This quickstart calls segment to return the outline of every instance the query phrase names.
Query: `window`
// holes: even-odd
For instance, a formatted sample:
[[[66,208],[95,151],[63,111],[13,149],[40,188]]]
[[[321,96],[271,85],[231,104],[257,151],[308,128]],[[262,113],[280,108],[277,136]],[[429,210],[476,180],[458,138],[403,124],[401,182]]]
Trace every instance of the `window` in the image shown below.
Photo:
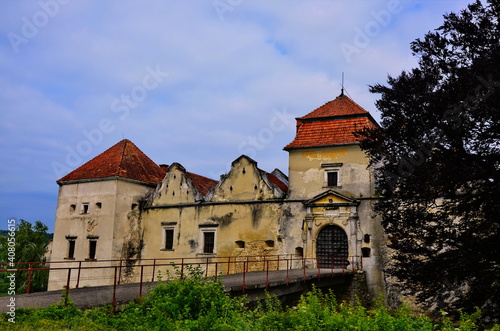
[[[100,209],[102,208],[102,203],[101,202],[97,202],[96,205],[97,208]]]
[[[169,250],[173,250],[174,238],[174,229],[170,228],[169,229],[165,229],[164,232],[165,240],[164,249]]]
[[[76,205],[75,204],[71,204],[70,207],[70,211],[73,212],[76,210]]]
[[[330,187],[334,186],[338,186],[338,172],[336,171],[331,171],[327,172],[327,186]]]
[[[160,249],[161,250],[174,250],[175,238],[174,238],[176,222],[162,222],[162,230],[163,236],[162,243]]]
[[[84,214],[88,214],[89,212],[89,203],[82,203],[82,208],[81,213]]]
[[[66,236],[66,238],[68,241],[68,252],[66,260],[67,259],[74,259],[75,248],[76,242],[77,237],[73,236]]]
[[[215,239],[215,232],[211,232],[205,231],[203,233],[203,253],[214,253]]]
[[[90,240],[89,243],[89,259],[94,261],[96,253],[96,249],[97,241],[95,240]]]
[[[89,239],[89,250],[88,259],[91,260],[95,260],[96,258],[96,254],[97,242],[98,236],[87,236],[87,239]]]
[[[341,163],[326,163],[321,165],[322,167],[325,171],[325,186],[328,187],[337,187],[341,186],[340,181],[340,168],[341,168],[343,164]]]
[[[73,240],[71,240],[70,239],[69,244],[68,259],[74,259],[75,243],[77,241]]]
[[[200,225],[200,238],[199,242],[201,242],[199,254],[216,254],[216,247],[217,233],[216,231],[218,224],[206,224],[204,225]]]

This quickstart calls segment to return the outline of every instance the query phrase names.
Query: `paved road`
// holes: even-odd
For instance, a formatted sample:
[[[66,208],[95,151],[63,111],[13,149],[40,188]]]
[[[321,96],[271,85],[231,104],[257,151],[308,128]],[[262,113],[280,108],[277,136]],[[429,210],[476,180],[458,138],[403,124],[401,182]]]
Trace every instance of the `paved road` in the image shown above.
[[[91,287],[70,289],[69,296],[72,302],[79,308],[85,308],[106,305],[112,303],[113,293],[113,286],[101,286],[99,287]],[[245,290],[250,290],[262,288],[266,288],[266,278],[269,287],[279,286],[287,284],[287,273],[285,269],[278,271],[270,271],[267,278],[265,271],[251,272],[245,273]],[[60,290],[56,291],[52,291],[15,295],[16,308],[25,308],[46,307],[52,304],[58,303],[63,300],[63,291]],[[133,284],[122,284],[116,287],[116,300],[118,305],[131,301],[138,297],[140,292],[140,284],[135,283]],[[226,291],[235,293],[243,293],[243,273],[227,275],[222,276],[222,282]],[[288,275],[288,284],[304,281],[304,275],[306,279],[318,279],[318,269],[306,269],[304,274],[304,270],[300,269],[296,270],[289,270]],[[339,278],[352,273],[350,270],[335,269],[333,275],[331,269],[321,269],[319,275],[322,278]],[[8,313],[10,298],[9,296],[0,297],[0,313]],[[143,283],[142,291],[143,295],[156,286],[156,282],[152,283]]]

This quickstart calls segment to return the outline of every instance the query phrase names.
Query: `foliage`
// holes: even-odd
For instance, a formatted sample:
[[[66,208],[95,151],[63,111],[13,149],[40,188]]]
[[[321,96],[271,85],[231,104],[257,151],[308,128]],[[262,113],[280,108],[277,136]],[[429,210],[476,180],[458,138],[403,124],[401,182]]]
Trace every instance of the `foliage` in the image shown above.
[[[130,303],[120,312],[113,314],[110,306],[81,311],[69,299],[66,306],[62,303],[42,309],[17,309],[16,314],[16,325],[7,321],[8,316],[4,315],[0,320],[0,329],[33,330],[48,328],[55,330],[263,330],[267,331],[288,329],[293,330],[443,330],[458,330],[467,331],[479,329],[478,319],[480,315],[479,309],[473,315],[461,314],[460,320],[455,322],[446,317],[435,322],[423,315],[415,315],[407,306],[394,311],[387,310],[382,297],[375,302],[374,309],[369,310],[358,304],[338,303],[332,292],[324,293],[315,288],[301,298],[296,307],[285,308],[278,299],[267,294],[263,303],[259,303],[255,309],[249,309],[244,304],[246,298],[232,298],[225,292],[219,281],[207,279],[203,279],[201,269],[192,267],[184,280],[171,280],[166,283],[161,282],[141,301]],[[500,331],[500,326],[495,326],[491,331]]]
[[[500,16],[500,1],[489,0],[486,6],[477,1],[461,12],[445,15],[443,26],[412,43],[411,48],[420,61],[418,67],[388,79],[388,87],[378,84],[370,87],[371,92],[382,94],[377,103],[382,119],[380,128],[363,131],[361,147],[366,150],[375,169],[376,182],[384,198],[376,206],[376,211],[382,215],[384,228],[390,239],[394,262],[388,266],[389,273],[404,282],[404,287],[422,303],[437,312],[442,308],[473,313],[476,305],[481,308],[486,320],[500,317],[500,225],[498,217],[500,213],[500,108]]]
[[[47,251],[47,238],[51,237],[47,233],[48,227],[38,220],[32,225],[31,223],[21,219],[16,225],[15,237],[5,236],[0,237],[0,262],[45,262],[45,255]],[[48,277],[48,271],[33,271],[30,286],[30,292],[44,291],[47,289]],[[15,287],[16,293],[22,293],[26,291],[28,284],[29,271],[15,272]],[[5,295],[8,291],[9,285],[8,279],[6,278],[8,273],[0,273],[0,293]],[[14,239],[15,254],[12,259],[9,259],[8,252],[8,239]],[[28,269],[29,264],[18,264],[15,268],[22,269]],[[47,267],[43,264],[33,264],[33,269]]]
[[[243,312],[243,306],[242,299],[233,299],[226,294],[220,281],[202,277],[203,271],[198,267],[186,266],[187,274],[183,274],[183,280],[175,280],[171,279],[165,283],[160,282],[156,288],[145,298],[139,303],[129,304],[109,325],[124,330],[132,321],[137,329],[152,330],[169,330],[188,329],[196,330],[222,328],[230,322],[239,318],[238,314]]]

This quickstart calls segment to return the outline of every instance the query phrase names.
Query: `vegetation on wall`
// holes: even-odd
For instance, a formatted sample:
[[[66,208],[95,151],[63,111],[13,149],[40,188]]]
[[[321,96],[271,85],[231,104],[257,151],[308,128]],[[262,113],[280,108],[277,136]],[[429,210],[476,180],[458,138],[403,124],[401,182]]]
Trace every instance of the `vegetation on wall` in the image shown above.
[[[391,241],[393,262],[387,271],[403,282],[403,288],[418,298],[419,302],[437,312],[444,308],[463,309],[471,314],[478,305],[484,312],[486,320],[497,321],[500,315],[500,203],[500,50],[500,0],[489,0],[485,5],[480,1],[474,2],[461,12],[445,15],[443,25],[412,43],[411,48],[418,61],[418,67],[394,77],[389,77],[387,86],[379,84],[371,86],[371,92],[382,94],[376,104],[381,113],[381,128],[364,131],[361,145],[371,158],[371,164],[376,166],[376,180],[384,198],[375,207],[383,219],[383,226]]]

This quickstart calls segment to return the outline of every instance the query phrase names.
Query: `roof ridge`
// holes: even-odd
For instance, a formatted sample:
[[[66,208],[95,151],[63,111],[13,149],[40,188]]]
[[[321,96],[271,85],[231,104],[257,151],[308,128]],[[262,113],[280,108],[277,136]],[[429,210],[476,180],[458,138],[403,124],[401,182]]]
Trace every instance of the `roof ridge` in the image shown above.
[[[124,142],[121,156],[119,165],[118,166],[117,173],[118,171],[117,175],[120,175],[122,170],[122,165],[124,161],[125,152],[127,147],[127,143],[130,141],[127,139],[123,139],[122,141]]]
[[[200,177],[204,177],[203,178],[215,181],[218,181],[213,179],[212,178],[197,174],[192,172],[186,171],[186,173],[192,174]]]
[[[346,95],[340,95],[333,100],[332,100],[325,103],[321,106],[317,108],[303,116],[298,118],[299,119],[321,118],[360,114],[368,114],[370,113]]]

